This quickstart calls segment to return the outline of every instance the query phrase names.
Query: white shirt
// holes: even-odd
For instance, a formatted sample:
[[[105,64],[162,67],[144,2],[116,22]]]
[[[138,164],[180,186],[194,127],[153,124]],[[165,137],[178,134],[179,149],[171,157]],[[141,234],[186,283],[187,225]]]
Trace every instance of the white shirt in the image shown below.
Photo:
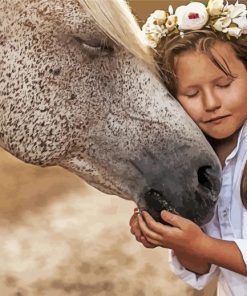
[[[225,166],[222,173],[222,185],[214,217],[203,229],[209,236],[216,238],[235,242],[240,249],[247,269],[247,212],[242,203],[240,195],[240,187],[242,174],[247,158],[247,120],[239,133],[237,145],[225,161]],[[169,260],[171,268],[180,278],[192,286],[197,289],[203,289],[210,281],[214,276],[219,275],[219,288],[218,295],[237,296],[247,295],[247,277],[217,266],[212,265],[209,272],[206,274],[199,276],[194,273],[189,271],[182,266],[174,255],[172,251],[169,252]]]

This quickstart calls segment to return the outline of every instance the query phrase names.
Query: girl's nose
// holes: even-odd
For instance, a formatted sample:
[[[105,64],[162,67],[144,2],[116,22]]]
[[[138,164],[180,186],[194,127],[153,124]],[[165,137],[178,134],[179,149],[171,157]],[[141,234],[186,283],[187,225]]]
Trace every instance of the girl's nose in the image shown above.
[[[217,95],[210,90],[208,91],[206,91],[204,95],[204,99],[203,102],[205,111],[210,112],[214,111],[220,108],[221,106],[221,102]]]

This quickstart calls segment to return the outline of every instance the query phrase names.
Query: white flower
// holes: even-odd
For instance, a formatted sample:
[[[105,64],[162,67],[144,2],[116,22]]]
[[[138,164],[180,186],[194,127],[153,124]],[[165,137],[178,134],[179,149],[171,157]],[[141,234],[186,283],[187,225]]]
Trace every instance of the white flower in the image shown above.
[[[205,5],[201,3],[197,2],[193,2],[185,6],[181,6],[177,8],[175,14],[178,18],[177,22],[180,30],[195,30],[200,29],[207,23],[209,16],[206,9]]]
[[[221,31],[222,32],[224,28],[227,28],[231,23],[231,18],[229,17],[222,17],[218,19],[217,19],[215,23],[214,22],[213,26],[217,31]]]
[[[145,41],[148,46],[152,48],[158,47],[157,46],[157,45],[159,41],[159,39],[157,39],[155,40],[154,36],[153,36],[150,34],[145,34]]]
[[[187,5],[180,6],[176,9],[175,14],[171,5],[169,7],[167,12],[163,10],[156,10],[150,15],[142,29],[146,40],[151,47],[155,48],[163,37],[173,33],[175,29],[179,31],[182,38],[185,30],[199,30],[206,26],[207,27],[224,33],[230,36],[238,38],[243,34],[247,34],[247,10],[245,4],[239,4],[238,0],[233,4],[229,5],[228,2],[224,5],[224,0],[208,0],[208,4],[207,7],[203,4],[199,2],[192,2]]]
[[[169,4],[168,11],[170,15],[173,15],[174,13],[174,11],[172,6],[170,5]]]
[[[150,19],[154,24],[159,25],[165,24],[167,19],[167,15],[166,11],[162,10],[157,10],[155,11],[151,14],[149,18],[150,18]]]
[[[247,20],[246,16],[242,16],[237,18],[236,18],[231,21],[236,24],[237,24],[243,34],[247,34]]]
[[[143,26],[142,30],[145,34],[149,34],[157,36],[157,38],[160,38],[166,35],[167,31],[167,30],[164,25],[161,25],[161,26],[150,23],[148,25],[148,23]]]
[[[221,15],[219,14],[223,11],[224,5],[224,0],[209,0],[207,7],[207,8],[209,15],[214,16]]]
[[[145,24],[142,29],[142,33],[144,37],[144,41],[145,41],[147,45],[153,48],[155,48],[157,45],[159,41],[159,39],[158,35],[150,31],[149,28],[147,30],[147,25]]]
[[[240,37],[242,33],[240,28],[235,27],[231,27],[229,28],[225,28],[227,29],[223,30],[224,33],[228,33],[230,37],[231,36],[238,38]]]
[[[148,22],[142,27],[142,31],[147,42],[147,44],[153,48],[155,48],[163,36],[166,36],[168,31],[164,25],[158,26],[160,25],[155,25],[155,24],[151,22],[149,24]]]
[[[177,16],[175,15],[171,15],[169,16],[168,16],[166,24],[166,29],[167,27],[168,31],[173,31],[175,28],[177,24]]]
[[[224,11],[227,12],[228,16],[233,19],[234,18],[241,16],[246,15],[246,5],[244,4],[239,4],[237,1],[237,3],[230,5],[226,5]]]

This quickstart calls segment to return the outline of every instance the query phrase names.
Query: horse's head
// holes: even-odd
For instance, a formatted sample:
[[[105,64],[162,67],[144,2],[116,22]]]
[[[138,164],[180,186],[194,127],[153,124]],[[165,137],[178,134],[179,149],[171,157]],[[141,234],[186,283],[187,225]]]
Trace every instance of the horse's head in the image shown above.
[[[141,209],[146,209],[158,220],[160,210],[166,208],[193,220],[200,224],[205,223],[212,215],[219,189],[220,168],[217,158],[201,132],[180,106],[177,101],[170,96],[151,68],[153,59],[149,51],[142,42],[140,30],[124,1],[110,0],[37,0],[7,0],[0,4],[0,75],[0,140],[3,147],[22,160],[39,165],[60,165],[75,173],[100,190],[129,199],[133,199]]]

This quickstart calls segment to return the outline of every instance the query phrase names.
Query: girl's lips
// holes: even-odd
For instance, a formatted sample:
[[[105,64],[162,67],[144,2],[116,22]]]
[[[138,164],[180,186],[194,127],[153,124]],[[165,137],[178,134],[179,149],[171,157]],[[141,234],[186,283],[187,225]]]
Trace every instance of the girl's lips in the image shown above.
[[[230,116],[231,115],[226,115],[222,116],[218,116],[205,121],[203,122],[206,123],[214,123],[219,122],[223,119]]]

